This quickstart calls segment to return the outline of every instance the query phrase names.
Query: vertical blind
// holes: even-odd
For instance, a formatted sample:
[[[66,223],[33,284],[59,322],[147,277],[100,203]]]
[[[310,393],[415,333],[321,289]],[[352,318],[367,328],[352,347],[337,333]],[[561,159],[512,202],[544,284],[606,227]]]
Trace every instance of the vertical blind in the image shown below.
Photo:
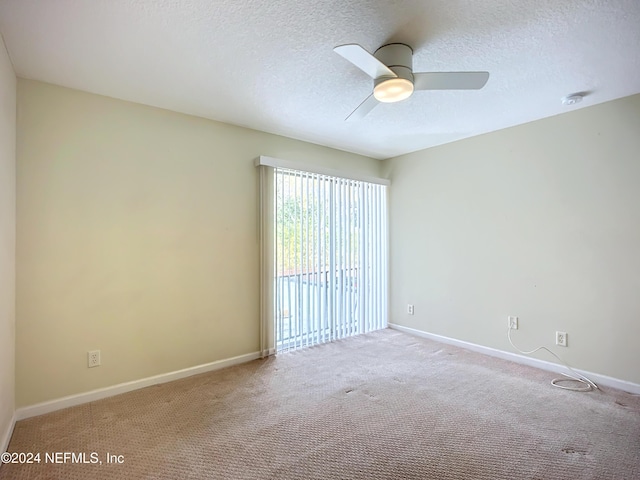
[[[387,231],[386,186],[367,182],[283,168],[275,168],[273,176],[273,267],[274,274],[273,297],[273,317],[275,332],[275,348],[277,352],[309,346],[387,327]]]

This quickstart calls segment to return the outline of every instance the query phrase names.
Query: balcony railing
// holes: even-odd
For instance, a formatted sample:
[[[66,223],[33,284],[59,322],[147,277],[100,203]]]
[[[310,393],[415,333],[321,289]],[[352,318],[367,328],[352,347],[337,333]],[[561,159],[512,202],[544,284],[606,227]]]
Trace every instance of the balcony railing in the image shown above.
[[[343,268],[332,271],[328,269],[320,271],[284,274],[276,277],[275,322],[276,320],[276,347],[279,352],[291,348],[329,341],[337,337],[342,337],[356,334],[360,332],[358,301],[359,294],[357,278],[358,272],[357,268]]]

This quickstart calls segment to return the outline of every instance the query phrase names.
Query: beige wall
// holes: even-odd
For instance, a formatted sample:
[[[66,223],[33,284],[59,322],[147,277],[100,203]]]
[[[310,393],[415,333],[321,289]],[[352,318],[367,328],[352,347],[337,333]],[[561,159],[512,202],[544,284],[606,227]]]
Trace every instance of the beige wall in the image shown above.
[[[0,36],[0,451],[3,451],[3,443],[10,429],[14,411],[15,341],[15,251],[16,217],[16,156],[15,152],[16,136],[16,78],[2,39]]]
[[[555,330],[568,331],[569,348],[554,347],[572,366],[640,384],[640,196],[640,94],[596,106],[389,160],[385,166],[392,181],[390,204],[391,258],[391,322],[425,331],[512,352],[506,338],[507,314],[520,316],[520,328],[513,338],[522,349],[554,344]],[[415,303],[415,316],[406,315],[406,304]],[[552,357],[541,353],[540,358],[553,361]]]
[[[381,162],[255,131],[22,79],[18,86],[16,402],[23,406],[251,352],[258,351],[258,308],[257,173],[252,160],[261,154],[378,176]],[[519,315],[521,327],[514,339],[523,347],[552,344],[555,330],[568,331],[570,347],[556,350],[576,367],[640,383],[640,356],[634,342],[640,335],[640,304],[636,299],[640,286],[640,187],[640,95],[393,159],[382,164],[392,180],[390,204],[391,238],[391,322],[508,351],[506,315]],[[2,93],[2,162],[2,243],[2,290],[3,300],[0,321],[2,400],[1,421],[7,423],[13,411],[13,235],[12,184],[15,88]],[[86,368],[86,351],[100,348],[103,366],[93,369]],[[7,58],[0,73],[15,83]],[[406,303],[416,304],[416,316],[406,316]]]
[[[257,351],[259,347],[258,175],[252,161],[260,154],[379,176],[379,161],[273,135],[22,79],[18,80],[17,251],[17,405],[22,406]],[[102,367],[87,369],[87,350],[102,351]]]

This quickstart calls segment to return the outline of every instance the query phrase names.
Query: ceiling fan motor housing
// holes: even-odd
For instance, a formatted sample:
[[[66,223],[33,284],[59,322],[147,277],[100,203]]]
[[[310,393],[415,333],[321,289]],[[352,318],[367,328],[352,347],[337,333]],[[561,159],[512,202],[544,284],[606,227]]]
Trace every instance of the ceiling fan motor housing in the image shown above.
[[[412,65],[413,51],[411,47],[405,44],[397,43],[393,43],[382,46],[375,51],[374,56],[391,70],[399,77],[408,80],[413,83]],[[374,80],[374,86],[390,78],[382,76]]]

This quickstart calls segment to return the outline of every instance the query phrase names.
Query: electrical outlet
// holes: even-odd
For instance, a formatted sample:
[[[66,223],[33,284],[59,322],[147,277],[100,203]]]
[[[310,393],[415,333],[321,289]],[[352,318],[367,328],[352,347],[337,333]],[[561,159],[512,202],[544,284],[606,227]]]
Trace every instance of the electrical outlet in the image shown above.
[[[567,347],[568,345],[567,333],[566,332],[556,331],[556,345],[560,346]]]
[[[509,329],[512,329],[517,330],[518,328],[518,317],[516,316],[508,316],[508,325]]]
[[[88,351],[88,368],[96,367],[101,365],[100,354],[100,350],[96,350],[92,351]]]
[[[410,315],[414,315],[414,305],[410,304],[408,304],[407,307],[407,313]]]

